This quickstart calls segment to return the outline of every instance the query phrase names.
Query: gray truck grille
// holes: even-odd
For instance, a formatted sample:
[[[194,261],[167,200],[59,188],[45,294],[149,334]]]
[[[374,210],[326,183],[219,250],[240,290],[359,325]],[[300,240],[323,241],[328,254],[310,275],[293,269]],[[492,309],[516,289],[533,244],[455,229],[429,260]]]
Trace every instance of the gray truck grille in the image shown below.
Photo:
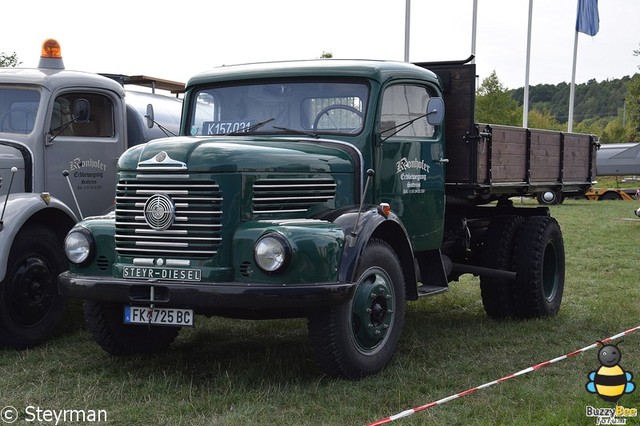
[[[300,179],[265,179],[257,180],[253,186],[253,214],[292,213],[305,212],[310,208],[316,205],[322,204],[334,199],[336,192],[336,185],[333,179],[329,178],[304,178]]]
[[[147,257],[158,257],[169,256],[176,258],[210,257],[216,254],[221,241],[222,194],[217,184],[211,181],[165,179],[146,176],[144,180],[136,179],[118,181],[116,192],[116,224],[115,239],[117,253],[122,256]]]

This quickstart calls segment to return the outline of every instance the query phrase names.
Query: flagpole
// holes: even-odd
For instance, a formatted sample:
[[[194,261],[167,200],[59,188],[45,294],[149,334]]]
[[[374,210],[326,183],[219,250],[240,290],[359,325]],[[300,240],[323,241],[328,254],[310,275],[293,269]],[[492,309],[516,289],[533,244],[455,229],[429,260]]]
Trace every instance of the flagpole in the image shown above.
[[[575,83],[576,67],[577,59],[578,37],[578,32],[576,29],[574,40],[573,62],[572,71],[572,78],[570,88],[569,102],[568,123],[568,128],[567,130],[570,134],[573,130],[573,117],[574,107],[575,87]]]
[[[407,62],[409,61],[409,54],[410,32],[410,6],[411,0],[406,0],[405,23],[405,40],[404,57],[404,61]]]
[[[529,80],[530,62],[531,42],[532,20],[532,16],[533,0],[529,0],[528,28],[527,42],[526,57],[525,80],[524,92],[523,105],[523,128],[528,128],[529,97]]]
[[[568,121],[568,132],[573,132],[573,118],[575,94],[575,80],[577,60],[578,40],[578,33],[582,32],[593,37],[599,32],[599,25],[598,0],[577,0],[577,14],[574,41],[572,76],[570,90]]]
[[[472,38],[471,53],[473,56],[471,63],[475,63],[476,47],[476,43],[477,21],[477,1],[479,0],[474,0],[473,2],[472,25]]]

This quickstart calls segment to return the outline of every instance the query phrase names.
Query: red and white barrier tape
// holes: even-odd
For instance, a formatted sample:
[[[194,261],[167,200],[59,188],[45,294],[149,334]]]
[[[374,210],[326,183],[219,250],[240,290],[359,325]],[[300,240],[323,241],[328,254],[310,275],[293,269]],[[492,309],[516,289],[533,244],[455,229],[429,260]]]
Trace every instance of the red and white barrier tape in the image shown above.
[[[486,383],[477,387],[452,395],[434,402],[411,409],[403,411],[399,413],[376,421],[367,425],[370,426],[376,426],[386,424],[398,419],[409,416],[416,413],[464,396],[468,395],[477,391],[511,379],[537,370],[562,360],[566,359],[595,348],[601,344],[605,344],[629,334],[640,330],[640,326],[638,326],[592,344],[583,348],[553,359],[532,366],[520,371],[491,382]]]

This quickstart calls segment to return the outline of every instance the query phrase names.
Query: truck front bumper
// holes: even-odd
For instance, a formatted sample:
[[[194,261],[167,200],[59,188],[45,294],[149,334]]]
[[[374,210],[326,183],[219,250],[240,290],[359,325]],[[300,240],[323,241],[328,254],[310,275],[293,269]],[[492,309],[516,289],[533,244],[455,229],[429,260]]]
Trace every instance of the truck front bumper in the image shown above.
[[[158,282],[128,280],[110,277],[78,275],[67,271],[59,276],[60,293],[72,298],[122,304],[143,305],[153,304],[158,307],[192,308],[197,312],[209,312],[217,310],[263,310],[286,309],[309,309],[337,305],[347,302],[353,295],[356,283],[325,283],[297,285],[276,285],[237,283],[205,283],[156,281]]]

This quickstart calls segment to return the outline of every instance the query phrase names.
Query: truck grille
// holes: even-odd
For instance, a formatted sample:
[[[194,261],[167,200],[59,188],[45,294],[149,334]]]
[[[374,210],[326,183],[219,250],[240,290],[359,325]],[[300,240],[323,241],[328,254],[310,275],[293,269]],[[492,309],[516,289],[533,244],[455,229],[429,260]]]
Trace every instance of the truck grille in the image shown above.
[[[121,179],[117,185],[116,194],[116,226],[115,237],[117,253],[122,256],[148,257],[169,256],[176,258],[210,257],[216,254],[221,241],[222,195],[217,183],[207,180],[183,180],[165,175],[158,177],[138,175],[136,179]]]
[[[310,208],[316,205],[327,203],[335,198],[336,192],[336,185],[333,179],[329,178],[304,178],[300,179],[265,179],[257,180],[253,186],[253,214],[292,213],[305,212]]]

